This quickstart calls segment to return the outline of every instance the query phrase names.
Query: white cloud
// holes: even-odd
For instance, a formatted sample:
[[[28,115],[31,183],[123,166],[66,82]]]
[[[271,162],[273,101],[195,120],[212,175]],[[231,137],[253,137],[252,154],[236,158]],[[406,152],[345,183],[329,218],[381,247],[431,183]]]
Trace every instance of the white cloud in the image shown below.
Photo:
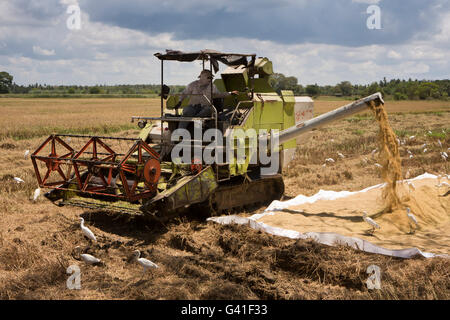
[[[38,46],[33,46],[32,48],[34,53],[39,55],[46,56],[53,56],[55,55],[55,51],[54,49],[50,50],[45,49],[41,48]]]
[[[387,58],[396,59],[401,59],[402,57],[402,55],[397,52],[393,50],[390,50],[387,55],[389,57]]]
[[[255,53],[259,56],[266,56],[274,62],[274,71],[297,77],[300,83],[304,85],[314,83],[322,85],[333,84],[346,80],[356,83],[366,84],[384,78],[447,78],[450,73],[450,63],[447,59],[450,55],[450,14],[443,20],[438,33],[426,39],[414,39],[404,44],[390,45],[370,45],[355,47],[339,45],[306,43],[290,44],[281,44],[275,41],[250,39],[245,37],[245,31],[242,37],[229,37],[210,40],[179,40],[171,33],[152,33],[118,27],[90,21],[88,13],[82,13],[82,30],[70,31],[64,26],[67,15],[64,10],[48,21],[28,20],[28,16],[18,12],[16,8],[4,2],[0,2],[0,18],[7,18],[6,23],[0,19],[0,70],[8,70],[19,84],[39,83],[56,84],[113,84],[160,83],[160,61],[152,55],[156,52],[162,52],[166,49],[190,51],[208,48],[227,52]],[[195,79],[201,67],[201,63],[189,63],[167,62],[165,66],[165,79],[168,84],[185,84]],[[75,3],[75,0],[59,0],[64,4]],[[375,3],[379,1],[357,1],[367,3]],[[225,68],[221,64],[221,72]]]
[[[352,0],[352,2],[357,3],[373,4],[377,4],[382,0]]]

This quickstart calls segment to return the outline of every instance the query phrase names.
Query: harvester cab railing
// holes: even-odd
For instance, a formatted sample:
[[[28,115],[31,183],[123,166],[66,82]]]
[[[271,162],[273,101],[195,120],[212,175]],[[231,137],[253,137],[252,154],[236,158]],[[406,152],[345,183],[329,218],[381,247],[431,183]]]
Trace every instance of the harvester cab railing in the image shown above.
[[[172,121],[176,121],[173,119],[168,119],[168,117],[164,117],[164,101],[167,86],[164,83],[164,61],[192,62],[196,60],[201,60],[203,70],[205,70],[205,62],[209,60],[209,71],[213,74],[218,72],[218,61],[228,66],[236,66],[243,65],[246,67],[253,67],[255,63],[256,54],[248,54],[226,53],[206,49],[196,52],[185,52],[170,50],[166,50],[166,54],[156,53],[155,56],[161,60],[161,105],[160,107],[161,115],[159,119],[152,119],[161,121],[161,144],[164,144],[163,137],[163,122]],[[213,109],[213,117],[215,129],[218,129],[218,117],[217,106],[204,95],[203,95]],[[253,80],[254,74],[250,74],[251,97],[253,98]],[[211,76],[210,83],[210,95],[212,101],[213,99],[213,81]],[[145,117],[139,117],[140,121]],[[137,117],[133,117],[132,120],[139,118]],[[250,57],[250,61],[246,60]],[[190,121],[186,119],[182,121]]]

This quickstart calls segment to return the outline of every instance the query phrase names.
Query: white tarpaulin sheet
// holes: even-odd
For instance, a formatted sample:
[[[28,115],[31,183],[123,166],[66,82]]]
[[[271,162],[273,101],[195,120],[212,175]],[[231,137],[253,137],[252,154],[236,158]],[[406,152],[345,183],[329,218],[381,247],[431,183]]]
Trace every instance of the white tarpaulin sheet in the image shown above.
[[[449,255],[423,252],[417,248],[411,248],[395,250],[384,248],[373,244],[368,241],[359,238],[344,236],[336,233],[328,232],[312,232],[302,233],[295,231],[271,226],[261,222],[255,221],[266,215],[274,215],[276,211],[284,209],[294,205],[300,205],[306,203],[313,203],[319,200],[332,200],[345,197],[362,192],[366,192],[371,189],[384,187],[384,183],[354,192],[344,191],[338,192],[321,190],[314,195],[309,197],[301,195],[287,201],[273,201],[265,211],[264,213],[253,215],[249,217],[242,217],[234,215],[207,218],[207,220],[222,224],[233,224],[246,225],[256,230],[266,232],[273,235],[291,238],[292,239],[312,239],[319,243],[332,246],[341,245],[346,245],[359,250],[367,252],[403,258],[409,258],[420,255],[426,258],[439,257],[449,258]],[[426,173],[415,178],[406,181],[411,181],[429,178],[438,178],[434,175]]]

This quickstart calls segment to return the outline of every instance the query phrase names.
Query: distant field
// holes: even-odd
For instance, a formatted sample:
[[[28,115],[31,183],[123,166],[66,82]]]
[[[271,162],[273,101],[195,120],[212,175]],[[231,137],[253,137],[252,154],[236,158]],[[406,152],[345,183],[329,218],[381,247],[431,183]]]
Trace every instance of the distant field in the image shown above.
[[[437,100],[427,101],[407,100],[409,101],[386,101],[385,104],[388,113],[413,113],[436,112],[450,112],[450,101],[441,101]],[[315,114],[320,114],[334,109],[344,105],[353,102],[341,100],[337,101],[329,101],[319,100],[314,102],[314,106]]]
[[[154,116],[159,114],[160,100],[156,99],[26,99],[6,98],[0,100],[0,111],[3,115],[0,119],[0,138],[25,139],[49,134],[53,132],[64,133],[107,133],[135,128],[136,124],[131,124],[131,116]]]
[[[3,115],[0,119],[0,138],[26,139],[50,134],[54,132],[62,133],[103,134],[136,128],[136,125],[130,122],[131,116],[137,115],[154,116],[159,114],[160,100],[155,98],[143,99],[123,98],[89,99],[91,98],[63,99],[52,98],[48,99],[41,99],[1,98],[0,103],[0,111]],[[450,111],[450,102],[442,101],[386,101],[386,107],[389,113],[421,113],[428,112],[437,113]],[[329,111],[351,102],[339,99],[334,101],[321,100],[315,101],[315,115]]]

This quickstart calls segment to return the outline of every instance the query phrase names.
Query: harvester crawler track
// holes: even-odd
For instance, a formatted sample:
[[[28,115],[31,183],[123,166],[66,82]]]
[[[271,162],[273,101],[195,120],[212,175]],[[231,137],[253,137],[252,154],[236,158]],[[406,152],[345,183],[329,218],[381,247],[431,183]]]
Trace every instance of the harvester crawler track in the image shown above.
[[[172,210],[166,210],[163,205],[153,212],[142,210],[147,217],[164,223],[178,216],[204,217],[215,216],[225,213],[238,212],[245,210],[253,210],[269,204],[274,200],[280,200],[284,193],[284,183],[281,175],[276,175],[252,180],[246,180],[238,182],[219,185],[213,193],[203,202],[193,204],[188,207],[183,207]]]
[[[240,184],[224,185],[218,187],[212,197],[211,206],[211,210],[216,213],[219,214],[225,211],[237,211],[253,207],[267,205],[272,201],[281,199],[281,198],[284,193],[284,183],[281,175],[274,175],[254,180],[244,180],[244,182]]]

